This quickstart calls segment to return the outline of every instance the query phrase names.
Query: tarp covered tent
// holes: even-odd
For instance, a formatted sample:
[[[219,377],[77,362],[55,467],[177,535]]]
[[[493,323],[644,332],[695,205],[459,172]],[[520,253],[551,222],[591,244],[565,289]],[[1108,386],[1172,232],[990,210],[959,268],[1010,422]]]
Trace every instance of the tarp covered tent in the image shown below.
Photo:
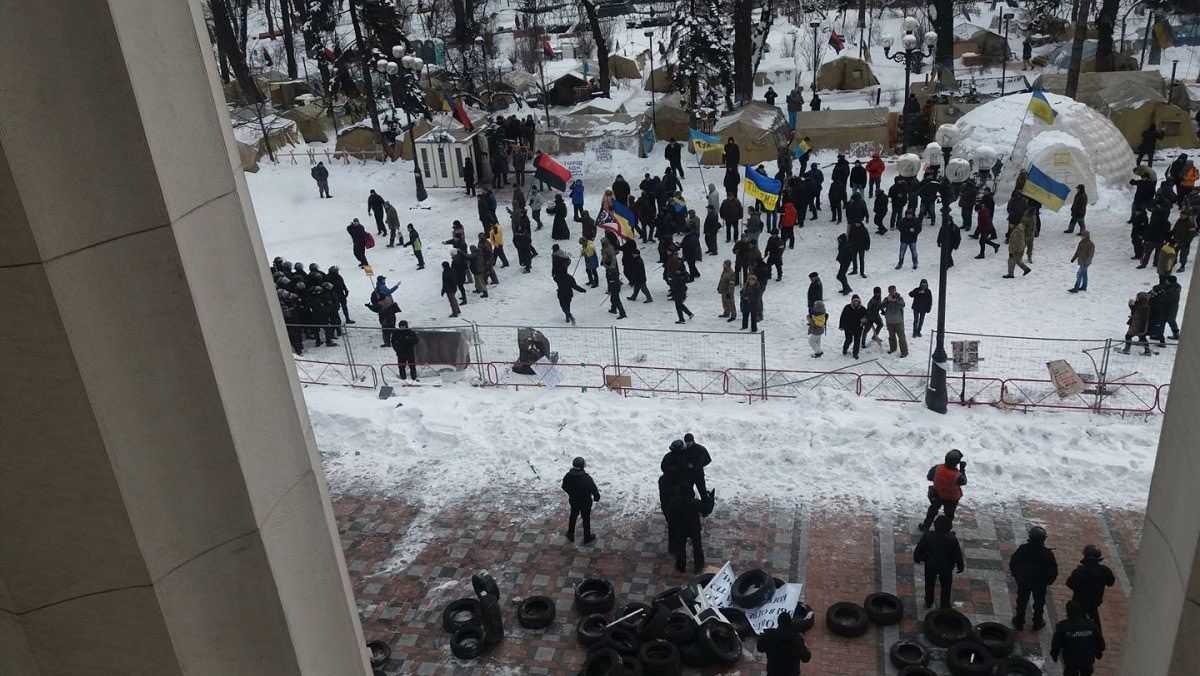
[[[364,122],[346,127],[339,130],[335,146],[335,150],[339,153],[344,153],[359,159],[383,159],[384,152],[378,141],[378,137],[369,123]]]
[[[1067,42],[1060,46],[1050,55],[1046,68],[1047,72],[1060,72],[1064,73],[1068,70],[1072,48],[1071,42]],[[1092,38],[1083,43],[1080,73],[1086,73],[1095,72],[1095,53],[1098,42]],[[1114,52],[1114,71],[1138,71],[1140,67],[1137,60],[1132,55]]]
[[[294,121],[303,140],[307,143],[323,143],[328,141],[328,136],[325,124],[328,119],[327,110],[317,102],[310,102],[303,105],[293,108],[282,113],[282,117]]]
[[[593,147],[630,148],[636,145],[640,134],[646,124],[645,116],[622,113],[602,114],[574,113],[558,117],[555,121],[554,128],[547,133],[555,139],[552,153],[557,154],[581,153]],[[543,134],[539,139],[539,144],[546,138]]]
[[[237,144],[242,170],[252,172],[257,171],[259,158],[268,155],[268,142],[271,152],[278,152],[289,146],[294,146],[300,143],[301,139],[295,122],[271,113],[263,113],[261,123],[253,107],[231,110],[231,120],[235,140]],[[264,139],[263,128],[267,131]]]
[[[725,141],[732,136],[740,148],[742,163],[751,165],[774,160],[778,157],[778,147],[790,145],[792,133],[787,120],[777,107],[758,101],[751,101],[734,111],[718,118],[710,132]],[[705,152],[700,160],[701,164],[710,165],[723,163],[723,153],[718,150]]]
[[[804,136],[809,137],[814,150],[835,149],[858,156],[868,156],[873,152],[885,150],[890,141],[889,120],[889,111],[885,106],[865,109],[806,111],[797,114],[794,148]]]
[[[645,85],[646,90],[658,93],[670,93],[675,90],[674,83],[675,63],[669,63],[658,66],[651,70]]]
[[[680,94],[674,93],[657,99],[652,113],[648,113],[651,117],[655,126],[655,132],[658,139],[666,141],[673,137],[681,142],[687,142],[689,137],[690,115],[682,108]]]
[[[640,69],[636,61],[629,57],[621,55],[610,55],[609,62],[610,73],[612,77],[622,79],[639,79],[642,77]]]
[[[1055,145],[1075,147],[1072,155],[1059,157],[1059,161],[1076,162],[1080,146],[1089,163],[1077,161],[1112,188],[1128,183],[1135,163],[1129,146],[1119,129],[1101,113],[1081,102],[1051,93],[1045,93],[1046,98],[1058,114],[1052,127],[1032,116],[1025,115],[1031,96],[1030,92],[1006,96],[986,103],[966,114],[956,123],[962,136],[952,149],[955,157],[970,157],[979,146],[999,147],[1003,144],[1012,144],[1013,159],[1007,163],[996,191],[997,196],[1011,193],[1017,169],[1029,166],[1046,148]],[[1074,143],[1056,135],[1040,141],[1039,137],[1050,132],[1073,137]],[[1050,173],[1052,166],[1042,167],[1038,167]],[[1089,192],[1095,197],[1099,192]]]
[[[880,84],[866,61],[850,56],[840,56],[821,65],[817,78],[817,86],[819,90],[855,90]]]
[[[1159,71],[1118,71],[1099,73],[1081,73],[1076,99],[1103,114],[1114,123],[1133,149],[1140,144],[1140,136],[1152,120],[1164,130],[1165,136],[1159,146],[1168,147],[1195,148],[1200,144],[1187,110],[1167,101],[1165,94],[1167,83]],[[1034,82],[1044,91],[1061,94],[1065,89],[1067,77],[1063,74],[1044,74]]]
[[[567,115],[588,114],[599,115],[618,113],[626,113],[627,111],[624,101],[612,98],[596,98],[579,103],[568,112]]]
[[[966,41],[974,47],[970,50],[982,59],[984,64],[993,64],[998,65],[1012,56],[1012,52],[1002,35],[987,29],[979,29]]]
[[[953,26],[953,54],[954,58],[961,58],[964,53],[976,51],[976,45],[970,40],[979,30],[984,30],[982,26],[965,22],[961,22]]]

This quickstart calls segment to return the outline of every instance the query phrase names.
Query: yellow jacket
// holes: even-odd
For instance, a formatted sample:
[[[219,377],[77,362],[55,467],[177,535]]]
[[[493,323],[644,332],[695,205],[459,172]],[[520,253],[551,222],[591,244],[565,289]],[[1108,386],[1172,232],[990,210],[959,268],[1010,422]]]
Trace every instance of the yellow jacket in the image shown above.
[[[495,247],[499,247],[504,244],[504,240],[502,228],[498,223],[493,225],[490,231],[490,240],[494,248]]]

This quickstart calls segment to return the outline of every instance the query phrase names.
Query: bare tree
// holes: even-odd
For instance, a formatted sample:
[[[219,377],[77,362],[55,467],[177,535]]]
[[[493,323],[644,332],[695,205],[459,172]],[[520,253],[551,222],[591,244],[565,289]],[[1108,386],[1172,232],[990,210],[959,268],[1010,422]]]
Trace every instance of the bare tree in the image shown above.
[[[1097,44],[1095,54],[1095,65],[1097,73],[1111,71],[1115,68],[1114,53],[1114,34],[1118,9],[1121,0],[1101,0],[1100,6],[1096,21],[1097,35]]]
[[[609,94],[611,85],[609,61],[609,51],[608,42],[597,14],[595,0],[580,0],[585,12],[596,51],[599,75],[599,88],[606,98]]]
[[[287,71],[289,79],[296,79],[298,76],[298,69],[295,54],[295,49],[293,31],[293,26],[291,16],[292,11],[291,0],[279,0],[284,47],[286,59]]]
[[[213,33],[218,49],[227,61],[243,95],[249,101],[255,103],[261,102],[263,98],[250,72],[242,46],[238,42],[226,0],[208,0],[213,22]]]
[[[1090,0],[1074,0],[1073,8],[1074,34],[1068,70],[1065,96],[1075,98],[1077,91],[1082,59],[1083,46],[1087,35],[1087,19],[1090,8]]]
[[[733,65],[733,81],[734,85],[733,98],[740,102],[747,101],[753,98],[753,43],[752,24],[753,0],[734,0],[732,4],[733,12],[733,41],[732,45]]]

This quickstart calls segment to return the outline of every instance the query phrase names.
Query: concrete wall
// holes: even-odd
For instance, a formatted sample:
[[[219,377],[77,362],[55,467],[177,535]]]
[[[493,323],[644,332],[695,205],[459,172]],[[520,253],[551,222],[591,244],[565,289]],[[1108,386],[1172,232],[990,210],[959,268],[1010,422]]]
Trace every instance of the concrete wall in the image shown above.
[[[2,0],[0,9],[0,164],[0,278],[9,316],[0,333],[0,674],[366,674],[362,637],[323,478],[276,306],[263,269],[265,256],[235,153],[198,0],[43,0],[33,3]]]

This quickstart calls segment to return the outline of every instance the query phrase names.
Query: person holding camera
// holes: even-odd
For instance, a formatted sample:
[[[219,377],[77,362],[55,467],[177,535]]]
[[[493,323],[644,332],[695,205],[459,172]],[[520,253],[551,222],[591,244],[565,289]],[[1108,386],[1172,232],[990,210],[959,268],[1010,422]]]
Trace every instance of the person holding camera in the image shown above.
[[[944,507],[945,516],[952,522],[957,506],[963,495],[962,486],[967,485],[967,476],[965,472],[966,462],[962,460],[963,454],[957,449],[953,449],[946,454],[944,463],[932,467],[927,474],[927,480],[933,483],[928,490],[928,497],[930,504],[923,522],[918,528],[922,531],[927,531],[940,510]]]

